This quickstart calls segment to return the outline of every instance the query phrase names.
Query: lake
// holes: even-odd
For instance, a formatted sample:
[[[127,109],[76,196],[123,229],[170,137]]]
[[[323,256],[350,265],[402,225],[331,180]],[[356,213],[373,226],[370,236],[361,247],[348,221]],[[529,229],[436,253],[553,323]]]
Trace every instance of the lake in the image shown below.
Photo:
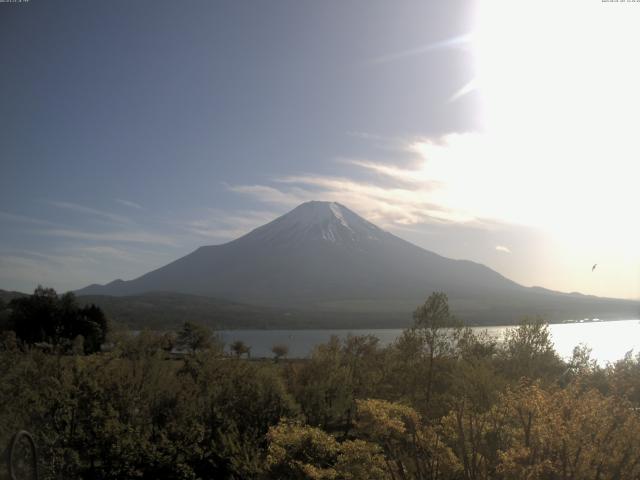
[[[565,359],[570,357],[575,346],[581,343],[589,346],[592,350],[592,355],[601,365],[621,359],[629,350],[640,351],[640,319],[630,320],[553,324],[549,325],[554,345],[559,355]],[[219,332],[227,345],[236,340],[241,340],[251,347],[251,357],[272,357],[271,349],[274,344],[283,344],[289,346],[289,358],[302,358],[308,356],[315,345],[328,341],[333,334],[345,339],[348,335],[373,335],[379,338],[382,345],[388,345],[402,333],[402,329],[377,329],[323,330],[229,330]],[[508,327],[502,326],[492,327],[472,327],[475,331],[487,330],[490,335],[501,338]]]

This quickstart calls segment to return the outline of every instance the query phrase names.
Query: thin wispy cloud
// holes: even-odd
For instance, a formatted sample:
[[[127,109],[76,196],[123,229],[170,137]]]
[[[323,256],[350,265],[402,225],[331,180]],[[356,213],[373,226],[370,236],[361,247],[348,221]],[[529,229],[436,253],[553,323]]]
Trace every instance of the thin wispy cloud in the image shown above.
[[[206,216],[198,219],[188,221],[180,226],[185,230],[200,237],[212,240],[222,240],[227,241],[237,238],[262,225],[272,220],[278,216],[277,212],[266,211],[242,210],[231,213],[216,209],[209,209]]]
[[[109,212],[70,202],[62,201],[54,201],[50,200],[46,203],[55,207],[72,211],[88,215],[94,217],[96,217],[113,222],[123,224],[130,224],[132,220],[127,217]]]
[[[22,215],[5,212],[0,211],[0,220],[1,220],[32,225],[49,226],[58,226],[58,224],[52,222],[30,217]]]
[[[144,208],[139,204],[135,202],[118,198],[116,198],[115,201],[120,204],[127,207],[133,208],[139,210],[143,210]]]
[[[502,245],[498,245],[494,247],[496,251],[509,254],[512,253],[510,249],[507,247]]]
[[[301,189],[293,189],[288,192],[284,192],[276,188],[264,185],[231,185],[227,187],[229,191],[237,193],[249,195],[264,202],[290,206],[294,206],[308,199],[310,193],[306,192]]]
[[[443,49],[452,48],[457,48],[466,47],[471,40],[471,34],[465,34],[446,39],[428,44],[412,48],[379,56],[368,61],[367,63],[372,65],[381,64],[416,56]]]
[[[18,261],[18,259],[41,262],[45,262],[59,266],[62,265],[77,264],[89,261],[89,262],[98,263],[85,255],[78,255],[70,252],[68,253],[46,253],[29,250],[19,250],[17,251],[4,251],[0,252],[0,257],[6,260]]]
[[[177,246],[177,242],[172,236],[142,231],[127,231],[91,232],[69,229],[49,229],[35,232],[44,235],[71,238],[81,240],[89,240],[103,242],[107,241],[127,243],[140,243],[170,246]]]
[[[474,78],[464,85],[449,98],[449,102],[454,102],[468,94],[478,89],[478,84],[479,84],[478,80]]]
[[[15,282],[20,285],[18,289],[28,292],[39,284],[48,285],[56,285],[59,291],[76,288],[80,285],[89,283],[86,279],[95,278],[95,272],[100,268],[100,263],[86,255],[44,253],[29,251],[18,251],[10,252],[2,251],[0,255],[0,282]]]
[[[397,181],[411,185],[420,184],[425,188],[430,187],[434,189],[442,186],[441,182],[434,181],[429,179],[425,172],[416,166],[416,168],[395,165],[390,163],[386,164],[372,161],[356,159],[343,159],[345,163],[363,168]]]
[[[78,248],[77,250],[93,257],[105,257],[137,262],[141,262],[137,255],[135,255],[128,251],[111,246],[99,245],[95,245],[93,246],[86,246]]]
[[[367,64],[372,65],[378,65],[427,54],[438,50],[455,48],[462,49],[468,49],[473,39],[473,33],[465,34],[425,45],[401,51],[379,56],[368,61]],[[478,82],[477,78],[473,78],[466,83],[449,97],[448,101],[451,103],[478,89]]]
[[[117,278],[133,278],[160,264],[166,263],[170,259],[165,256],[143,255],[137,250],[129,251],[112,247],[98,246],[92,247],[65,247],[62,251],[42,252],[28,251],[0,251],[0,282],[17,282],[21,291],[30,291],[39,284],[48,285],[55,285],[58,291],[72,290],[97,282],[107,282]]]

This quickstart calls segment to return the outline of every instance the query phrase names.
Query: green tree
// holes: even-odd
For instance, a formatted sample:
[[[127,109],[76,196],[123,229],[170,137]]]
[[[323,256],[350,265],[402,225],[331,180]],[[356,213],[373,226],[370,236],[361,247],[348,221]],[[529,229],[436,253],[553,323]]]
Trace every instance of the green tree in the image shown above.
[[[338,476],[334,467],[339,451],[339,445],[335,438],[320,429],[284,420],[276,426],[271,427],[267,435],[268,447],[267,462],[271,478],[290,479],[312,479],[316,480],[327,479],[334,479]]]
[[[326,429],[344,429],[345,423],[353,406],[354,398],[350,371],[344,360],[344,355],[340,339],[336,336],[332,336],[328,342],[316,346],[312,352],[310,360],[298,365],[291,371],[290,387],[293,394],[300,405],[308,424],[315,426],[320,426]]]
[[[421,307],[416,309],[413,315],[414,319],[414,328],[423,342],[427,350],[428,365],[425,395],[427,407],[431,400],[432,390],[436,365],[436,358],[453,352],[460,331],[461,323],[450,313],[447,295],[441,292],[433,292]]]
[[[537,316],[536,318],[526,318],[515,328],[507,329],[503,343],[502,355],[503,359],[502,366],[504,372],[514,380],[524,377],[532,379],[539,378],[554,382],[560,377],[566,368],[562,363],[555,351],[547,323]]]
[[[375,399],[357,400],[357,416],[356,431],[359,437],[367,441],[378,445],[384,454],[386,470],[390,478],[426,478],[433,479],[455,474],[460,468],[458,461],[453,453],[444,443],[441,436],[433,427],[424,425],[420,416],[413,408],[402,404]]]
[[[191,321],[186,321],[179,332],[176,341],[176,345],[180,348],[186,350],[191,353],[212,348],[213,344],[212,339],[212,331],[207,327]]]

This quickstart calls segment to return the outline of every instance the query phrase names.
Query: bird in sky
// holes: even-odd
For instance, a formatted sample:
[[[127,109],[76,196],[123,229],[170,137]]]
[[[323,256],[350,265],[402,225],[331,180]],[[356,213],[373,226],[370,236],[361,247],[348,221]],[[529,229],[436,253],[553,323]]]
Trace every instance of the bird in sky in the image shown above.
[[[592,268],[592,273],[594,271],[597,265],[597,264],[598,263],[594,264]]]

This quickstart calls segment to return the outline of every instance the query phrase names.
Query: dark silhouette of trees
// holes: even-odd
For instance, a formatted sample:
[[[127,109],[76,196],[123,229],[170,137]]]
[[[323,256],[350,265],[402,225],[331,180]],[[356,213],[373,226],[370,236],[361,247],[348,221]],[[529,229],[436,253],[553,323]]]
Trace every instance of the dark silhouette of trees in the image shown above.
[[[247,357],[249,357],[251,348],[242,341],[240,340],[236,340],[230,344],[230,349],[233,351],[237,358],[239,358],[243,355],[247,355]]]
[[[108,327],[107,319],[101,309],[94,305],[80,306],[74,294],[69,292],[59,296],[54,289],[39,286],[31,296],[13,299],[9,304],[8,329],[15,332],[17,340],[27,345],[33,345],[39,343],[46,343],[63,349],[70,350],[74,340],[80,335],[83,339],[83,345],[84,353],[93,353],[99,351],[105,340]]]

